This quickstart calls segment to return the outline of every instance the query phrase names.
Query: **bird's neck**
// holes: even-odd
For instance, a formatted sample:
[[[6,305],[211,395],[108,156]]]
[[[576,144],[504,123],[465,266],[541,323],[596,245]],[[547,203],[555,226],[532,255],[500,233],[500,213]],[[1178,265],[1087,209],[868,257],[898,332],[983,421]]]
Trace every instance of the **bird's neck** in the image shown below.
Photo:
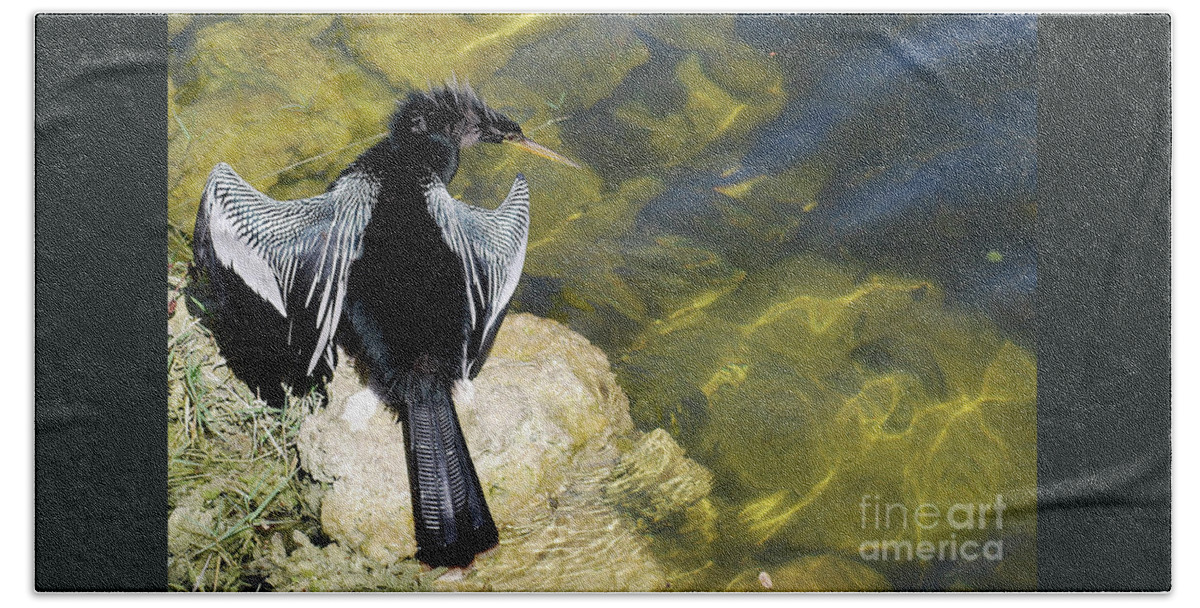
[[[380,180],[383,184],[404,187],[425,186],[434,175],[444,183],[449,183],[456,173],[459,162],[459,147],[439,135],[407,134],[394,134],[361,155],[355,164]]]

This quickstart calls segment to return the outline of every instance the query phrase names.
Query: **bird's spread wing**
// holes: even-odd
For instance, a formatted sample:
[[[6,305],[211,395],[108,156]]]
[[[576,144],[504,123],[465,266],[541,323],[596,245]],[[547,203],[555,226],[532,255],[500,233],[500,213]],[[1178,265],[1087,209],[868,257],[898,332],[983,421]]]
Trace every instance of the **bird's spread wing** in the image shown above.
[[[237,274],[246,285],[285,317],[301,316],[315,320],[314,332],[317,336],[307,371],[310,375],[323,353],[331,357],[333,341],[346,292],[350,266],[362,255],[362,240],[377,194],[377,184],[359,173],[342,176],[326,193],[315,197],[291,201],[276,201],[256,190],[222,162],[211,172],[201,203],[196,229],[198,244],[209,245],[216,262]]]
[[[522,175],[518,174],[504,202],[494,210],[476,207],[453,198],[440,180],[434,178],[426,193],[428,209],[441,229],[443,240],[462,260],[469,309],[463,348],[463,378],[469,378],[476,374],[484,359],[519,281],[525,256],[529,224],[529,196],[527,183]]]

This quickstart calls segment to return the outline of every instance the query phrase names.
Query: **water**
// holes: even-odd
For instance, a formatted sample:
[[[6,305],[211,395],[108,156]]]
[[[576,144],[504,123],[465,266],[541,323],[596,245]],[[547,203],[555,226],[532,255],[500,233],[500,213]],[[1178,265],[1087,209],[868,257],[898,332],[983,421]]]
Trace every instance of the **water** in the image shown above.
[[[716,475],[717,540],[696,539],[669,525],[656,530],[656,549],[680,574],[675,588],[762,588],[758,572],[768,572],[775,589],[842,580],[842,587],[943,588],[1030,588],[1035,576],[1036,363],[1030,350],[1037,262],[1032,230],[1036,216],[1036,19],[1028,16],[440,16],[171,18],[171,256],[184,260],[198,193],[211,166],[228,161],[256,186],[279,199],[315,194],[382,132],[395,97],[453,76],[470,80],[485,100],[521,122],[529,136],[583,164],[579,171],[497,145],[467,150],[451,192],[478,205],[501,201],[514,173],[524,171],[532,188],[533,222],[525,274],[513,307],[564,321],[606,351],[631,399],[634,419],[642,429],[664,428]],[[871,543],[884,541],[1004,543],[1004,558],[869,560]],[[1003,523],[959,527],[945,516],[956,505],[994,504],[999,493],[1011,506]],[[928,529],[914,515],[924,503],[944,516]],[[890,506],[894,520],[876,522],[874,508]]]

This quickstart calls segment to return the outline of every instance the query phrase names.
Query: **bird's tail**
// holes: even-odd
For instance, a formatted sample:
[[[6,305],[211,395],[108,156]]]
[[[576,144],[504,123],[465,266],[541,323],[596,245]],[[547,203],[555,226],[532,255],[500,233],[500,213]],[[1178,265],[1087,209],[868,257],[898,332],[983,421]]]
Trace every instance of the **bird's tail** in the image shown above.
[[[497,545],[498,535],[471,458],[451,398],[451,381],[442,373],[422,371],[419,364],[410,374],[405,386],[403,415],[407,461],[412,498],[417,546],[416,559],[431,566],[467,566],[477,554]]]

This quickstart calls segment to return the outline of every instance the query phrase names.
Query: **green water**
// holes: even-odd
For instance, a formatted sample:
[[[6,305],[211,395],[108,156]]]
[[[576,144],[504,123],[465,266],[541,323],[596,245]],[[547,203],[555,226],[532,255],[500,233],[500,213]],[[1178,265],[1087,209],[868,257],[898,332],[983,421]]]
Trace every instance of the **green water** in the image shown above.
[[[804,102],[826,90],[801,54],[836,54],[818,38],[795,38],[802,24],[720,16],[442,16],[172,17],[168,122],[170,257],[186,261],[199,194],[211,167],[222,160],[275,199],[319,194],[346,164],[381,137],[397,96],[453,76],[470,81],[489,104],[519,121],[531,138],[580,162],[583,170],[557,165],[503,146],[477,146],[466,151],[450,191],[464,200],[489,206],[502,200],[515,172],[524,172],[531,186],[532,226],[524,277],[513,307],[563,321],[606,350],[641,429],[664,428],[717,477],[705,526],[675,520],[653,526],[654,549],[673,574],[673,589],[762,589],[759,573],[767,571],[775,588],[1030,588],[1035,579],[1036,361],[1029,349],[1023,300],[974,298],[1022,281],[1020,244],[1037,206],[1021,193],[977,208],[950,197],[927,218],[889,219],[859,199],[841,196],[893,168],[882,160],[866,171],[793,142],[814,133],[807,122],[795,127],[792,114],[828,107]],[[1004,559],[945,557],[904,560],[870,560],[871,543],[898,541],[941,547],[1002,542]],[[884,158],[899,145],[886,118],[870,129],[848,119],[825,135]],[[897,36],[924,26],[898,18],[880,27]],[[939,152],[907,157],[915,174],[937,162]],[[995,504],[999,494],[1007,507],[1002,524],[978,506]],[[935,232],[932,247],[910,236],[914,224]],[[893,244],[877,250],[861,245],[874,239]],[[866,60],[849,52],[846,65]]]

